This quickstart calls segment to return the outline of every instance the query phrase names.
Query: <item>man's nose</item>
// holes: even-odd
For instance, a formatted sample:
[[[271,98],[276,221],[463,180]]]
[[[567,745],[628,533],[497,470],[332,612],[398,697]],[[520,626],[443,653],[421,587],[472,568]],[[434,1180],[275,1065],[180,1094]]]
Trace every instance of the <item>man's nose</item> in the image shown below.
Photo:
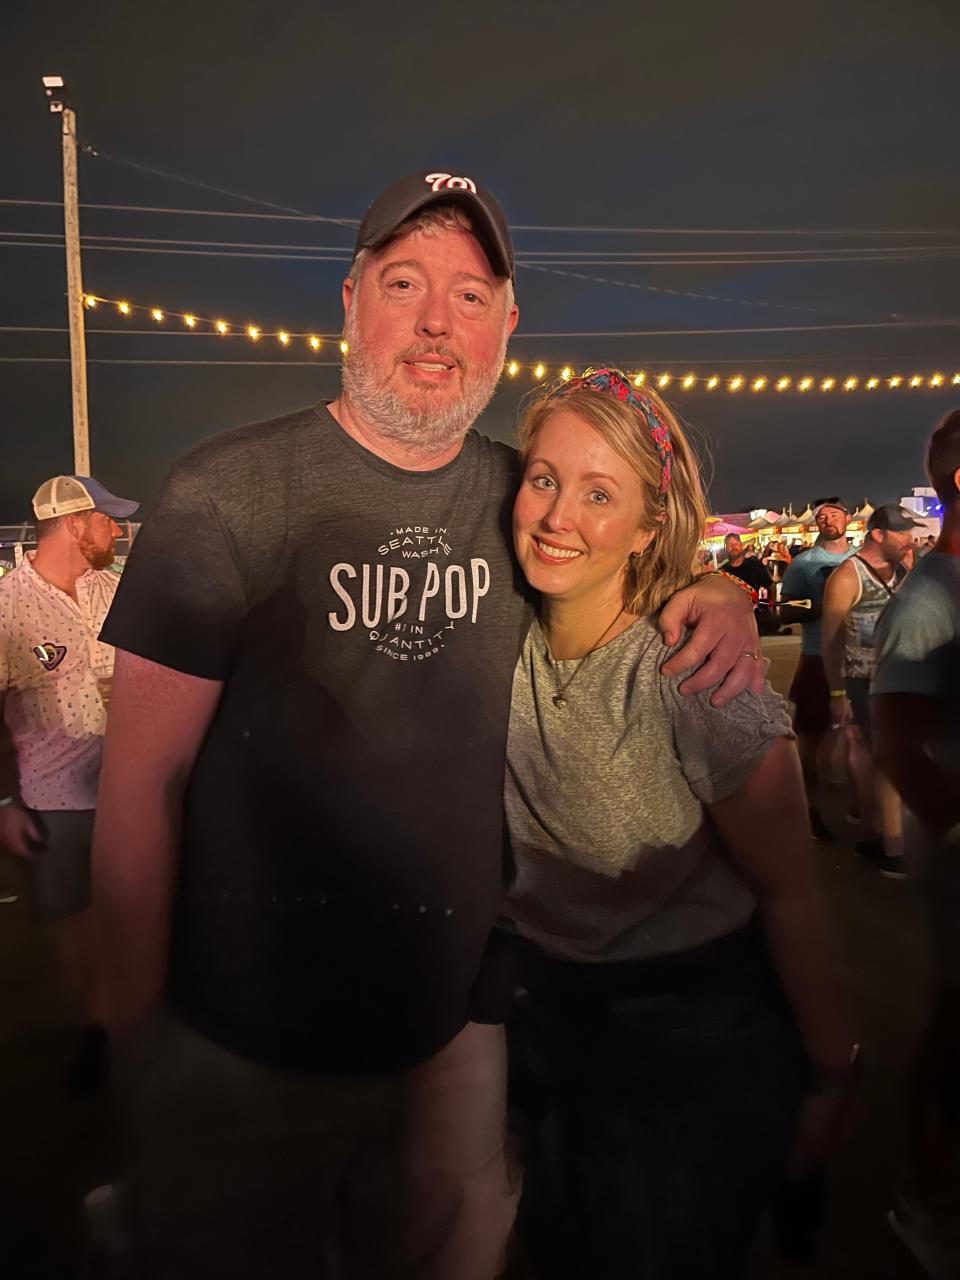
[[[420,336],[434,340],[450,337],[452,329],[449,301],[441,292],[430,290],[425,297],[417,321],[417,331]]]

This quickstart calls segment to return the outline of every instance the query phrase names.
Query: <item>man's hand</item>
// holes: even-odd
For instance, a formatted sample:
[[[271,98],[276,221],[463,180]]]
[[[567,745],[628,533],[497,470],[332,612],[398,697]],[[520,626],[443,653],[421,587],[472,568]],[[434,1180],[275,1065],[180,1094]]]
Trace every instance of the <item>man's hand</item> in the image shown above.
[[[42,834],[30,813],[16,802],[0,807],[0,845],[16,856],[28,859],[32,856],[31,842],[36,845],[42,843]]]
[[[694,629],[685,646],[662,668],[666,675],[678,675],[702,664],[696,674],[679,687],[682,694],[693,694],[720,684],[710,702],[719,709],[747,689],[759,694],[764,686],[765,670],[752,603],[746,592],[724,579],[707,575],[697,583],[676,593],[663,608],[659,624],[665,643],[670,646],[678,641],[685,625]]]
[[[844,728],[852,724],[853,718],[852,707],[848,697],[831,697],[830,715],[832,727],[836,729]]]

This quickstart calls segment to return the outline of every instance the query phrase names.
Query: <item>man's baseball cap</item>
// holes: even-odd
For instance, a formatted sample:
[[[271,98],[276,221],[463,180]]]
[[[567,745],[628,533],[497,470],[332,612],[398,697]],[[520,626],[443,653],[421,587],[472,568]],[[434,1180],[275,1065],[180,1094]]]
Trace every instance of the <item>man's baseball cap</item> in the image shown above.
[[[378,250],[391,239],[403,222],[430,205],[459,205],[471,214],[475,231],[497,276],[513,279],[515,274],[514,254],[506,215],[497,199],[468,176],[435,171],[418,171],[391,185],[370,205],[360,225],[354,251],[354,259],[362,249]]]
[[[824,497],[816,499],[813,505],[813,512],[815,517],[820,510],[826,507],[832,507],[840,510],[849,516],[850,512],[849,508],[845,502],[840,498],[836,496]]]
[[[128,519],[136,513],[140,503],[116,497],[91,477],[59,475],[52,478],[43,483],[33,497],[33,509],[36,519],[41,521],[84,511],[96,511],[117,519]]]
[[[869,518],[867,526],[868,531],[877,530],[903,532],[913,528],[926,528],[924,522],[916,519],[913,513],[897,504],[885,504],[875,509]]]

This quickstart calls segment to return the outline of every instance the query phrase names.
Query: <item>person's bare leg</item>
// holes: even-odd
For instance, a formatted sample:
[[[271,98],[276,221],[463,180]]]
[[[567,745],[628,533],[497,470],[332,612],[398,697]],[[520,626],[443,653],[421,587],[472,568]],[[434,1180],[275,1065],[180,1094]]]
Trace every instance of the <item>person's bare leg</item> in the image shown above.
[[[853,727],[847,730],[848,748],[848,761],[860,813],[857,838],[860,842],[874,838],[877,832],[877,818],[874,801],[876,784],[874,766],[859,729]]]
[[[506,1045],[502,1026],[469,1023],[457,1037],[434,1057],[410,1073],[406,1096],[408,1127],[405,1164],[414,1197],[405,1233],[416,1275],[424,1280],[491,1280],[502,1272],[506,1242],[515,1216],[520,1187],[519,1171],[512,1167],[506,1147]]]
[[[877,769],[874,774],[874,783],[878,829],[882,837],[885,853],[891,857],[901,857],[904,851],[903,808],[901,799],[891,782]]]

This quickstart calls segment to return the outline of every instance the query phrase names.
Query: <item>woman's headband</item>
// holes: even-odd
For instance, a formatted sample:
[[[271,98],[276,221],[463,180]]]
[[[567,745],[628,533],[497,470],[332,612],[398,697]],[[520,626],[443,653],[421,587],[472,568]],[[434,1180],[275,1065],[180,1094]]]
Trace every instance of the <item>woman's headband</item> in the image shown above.
[[[574,391],[587,390],[611,396],[637,410],[646,422],[660,459],[661,473],[658,495],[663,502],[670,484],[672,468],[673,447],[668,427],[656,402],[645,392],[635,389],[622,371],[610,367],[597,370],[587,369],[582,376],[572,378],[552,393],[550,398],[560,398]]]

